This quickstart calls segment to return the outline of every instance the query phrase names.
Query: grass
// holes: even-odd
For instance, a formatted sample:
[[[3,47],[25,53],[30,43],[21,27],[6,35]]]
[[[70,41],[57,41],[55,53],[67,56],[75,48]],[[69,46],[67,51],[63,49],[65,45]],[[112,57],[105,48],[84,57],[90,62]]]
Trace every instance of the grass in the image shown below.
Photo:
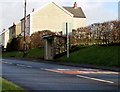
[[[78,50],[71,53],[70,54],[70,58],[66,58],[66,55],[59,58],[57,60],[61,61],[70,62],[84,64],[91,64],[95,65],[110,66],[115,66],[119,67],[120,65],[118,64],[119,60],[118,62],[119,58],[118,60],[119,56],[118,51],[120,48],[120,46],[91,46],[89,47],[81,48]]]
[[[24,52],[18,51],[13,51],[11,52],[6,52],[2,53],[2,57],[7,57],[5,58],[10,57],[22,57],[23,53]]]
[[[28,50],[27,53],[26,57],[31,58],[44,58],[44,48],[34,48],[36,49]]]
[[[43,58],[44,56],[44,48],[34,48],[36,49],[27,50],[27,52],[25,53],[27,53],[25,57],[28,58]],[[23,57],[23,52],[21,51],[13,51],[11,52],[6,52],[2,53],[2,57],[8,58],[9,57]]]
[[[119,56],[118,57],[119,53],[118,52],[120,48],[120,46],[116,45],[112,46],[81,46],[72,48],[72,52],[70,54],[70,58],[66,58],[66,55],[59,58],[57,58],[57,60],[66,62],[70,62],[84,64],[100,65],[105,66],[115,66],[119,67],[120,65],[118,64]],[[32,49],[27,51],[27,55],[24,57],[29,58],[44,58],[44,48],[34,48],[36,49]],[[23,52],[17,51],[13,51],[15,52],[7,52],[3,53],[3,57],[23,57]]]
[[[13,83],[2,78],[0,78],[0,80],[2,83],[2,92],[28,92],[24,90],[24,89],[17,85]]]

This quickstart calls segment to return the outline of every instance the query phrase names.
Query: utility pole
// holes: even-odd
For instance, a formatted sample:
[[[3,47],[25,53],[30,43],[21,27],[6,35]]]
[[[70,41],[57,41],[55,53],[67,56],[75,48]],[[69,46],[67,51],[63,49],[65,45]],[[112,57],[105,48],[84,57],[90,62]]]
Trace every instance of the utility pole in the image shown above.
[[[68,27],[68,23],[66,21],[66,31],[67,43],[67,58],[69,58],[69,40]]]
[[[24,7],[24,42],[23,40],[24,46],[24,53],[23,58],[26,54],[26,0],[25,0]]]

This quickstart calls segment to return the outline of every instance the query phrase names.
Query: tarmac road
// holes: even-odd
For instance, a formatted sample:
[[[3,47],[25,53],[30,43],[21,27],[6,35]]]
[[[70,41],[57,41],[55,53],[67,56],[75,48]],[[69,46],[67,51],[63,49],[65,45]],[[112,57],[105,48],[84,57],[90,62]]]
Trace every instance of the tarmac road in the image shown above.
[[[119,88],[118,83],[118,78],[119,72],[108,71],[104,70],[87,68],[80,67],[76,67],[70,66],[60,65],[45,63],[24,60],[6,59],[2,59],[2,76],[7,79],[19,85],[27,90],[102,90],[109,90],[109,92],[110,92],[110,90],[118,92]]]

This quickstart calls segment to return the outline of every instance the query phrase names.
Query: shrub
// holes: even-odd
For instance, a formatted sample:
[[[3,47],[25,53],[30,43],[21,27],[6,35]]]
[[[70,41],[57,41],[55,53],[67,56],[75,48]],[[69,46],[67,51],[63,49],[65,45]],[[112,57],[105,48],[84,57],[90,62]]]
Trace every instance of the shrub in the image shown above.
[[[74,45],[79,44],[77,45],[82,44],[88,45],[92,44],[91,45],[95,44],[99,45],[104,44],[119,43],[120,43],[120,21],[107,21],[109,22],[100,23],[96,23],[86,27],[82,27],[77,29],[78,30],[73,30],[72,33],[72,38],[70,39],[74,40],[72,42]]]
[[[45,31],[39,31],[34,33],[30,36],[26,36],[26,47],[27,51],[29,49],[35,48],[44,47],[44,42],[42,36],[45,35],[55,35],[55,33],[48,30],[43,30]],[[14,51],[19,50],[17,51],[22,51],[23,49],[24,43],[23,45],[24,39],[24,37],[22,36],[17,36],[19,37],[14,37],[11,39],[10,40],[7,45],[7,51]]]
[[[11,39],[10,40],[7,45],[7,49],[5,50],[9,51],[13,51],[17,50],[18,44],[17,38],[15,37],[14,37]]]
[[[39,31],[32,34],[30,38],[31,39],[30,46],[32,48],[44,47],[44,41],[42,37],[44,35],[54,35],[55,33],[48,30],[43,30],[45,31]]]

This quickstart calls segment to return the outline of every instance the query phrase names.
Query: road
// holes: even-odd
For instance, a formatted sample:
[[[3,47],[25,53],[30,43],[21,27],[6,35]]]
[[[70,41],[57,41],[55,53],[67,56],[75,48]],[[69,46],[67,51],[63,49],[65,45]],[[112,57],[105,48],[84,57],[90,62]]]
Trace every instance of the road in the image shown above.
[[[108,71],[104,70],[94,69],[78,67],[69,66],[53,64],[46,63],[40,62],[30,61],[24,60],[6,59],[2,59],[2,76],[7,79],[15,83],[28,90],[116,90],[116,92],[118,92],[118,78],[119,72]]]

